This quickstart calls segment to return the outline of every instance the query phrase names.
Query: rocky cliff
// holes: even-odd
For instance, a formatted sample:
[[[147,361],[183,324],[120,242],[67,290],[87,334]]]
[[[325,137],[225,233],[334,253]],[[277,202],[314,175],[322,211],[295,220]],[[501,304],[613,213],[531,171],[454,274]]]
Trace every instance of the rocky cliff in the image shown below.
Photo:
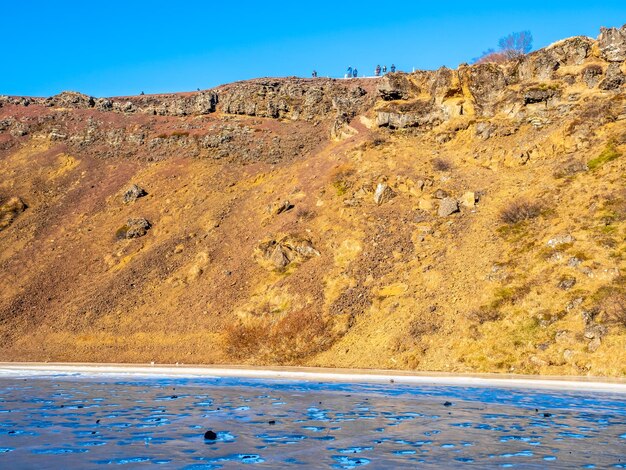
[[[598,38],[572,37],[505,64],[463,65],[456,69],[390,74],[377,79],[257,79],[192,93],[99,99],[70,91],[48,98],[0,97],[0,356],[0,360],[131,361],[283,364],[559,374],[623,375],[626,371],[626,196],[623,153],[626,149],[626,27],[602,29]]]

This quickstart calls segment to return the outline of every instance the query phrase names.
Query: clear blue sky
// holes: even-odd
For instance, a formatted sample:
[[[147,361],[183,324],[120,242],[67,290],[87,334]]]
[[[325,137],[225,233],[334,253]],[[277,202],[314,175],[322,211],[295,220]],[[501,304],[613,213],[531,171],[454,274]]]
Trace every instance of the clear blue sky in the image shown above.
[[[4,46],[0,66],[0,94],[47,96],[66,90],[74,90],[97,96],[108,96],[202,89],[237,80],[266,76],[309,76],[314,68],[322,76],[342,76],[348,65],[356,66],[361,73],[371,74],[374,66],[394,63],[402,70],[437,68],[442,65],[454,67],[479,55],[485,49],[496,46],[499,38],[513,31],[530,30],[534,37],[534,47],[539,48],[566,37],[576,35],[597,36],[600,26],[620,26],[626,22],[626,1],[467,1],[361,1],[293,0],[289,1],[207,0],[203,1],[83,0],[78,1],[48,0],[2,0],[2,34]]]

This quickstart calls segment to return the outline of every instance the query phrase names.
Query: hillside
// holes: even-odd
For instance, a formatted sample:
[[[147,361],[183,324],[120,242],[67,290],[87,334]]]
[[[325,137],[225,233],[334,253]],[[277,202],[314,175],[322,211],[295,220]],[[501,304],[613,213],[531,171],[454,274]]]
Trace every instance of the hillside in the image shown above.
[[[52,361],[221,363],[391,368],[424,370],[620,376],[626,373],[626,26],[602,30],[599,38],[570,37],[515,62],[393,74],[377,79],[257,79],[192,93],[100,99],[68,91],[49,98],[0,97],[0,361]]]

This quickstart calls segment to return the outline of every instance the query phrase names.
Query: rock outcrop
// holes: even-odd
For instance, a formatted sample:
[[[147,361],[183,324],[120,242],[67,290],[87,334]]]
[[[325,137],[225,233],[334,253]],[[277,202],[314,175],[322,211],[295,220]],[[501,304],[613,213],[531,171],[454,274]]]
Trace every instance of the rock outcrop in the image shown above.
[[[603,59],[609,62],[622,62],[626,61],[626,25],[624,25],[620,28],[601,28],[601,32],[598,38],[598,46]]]

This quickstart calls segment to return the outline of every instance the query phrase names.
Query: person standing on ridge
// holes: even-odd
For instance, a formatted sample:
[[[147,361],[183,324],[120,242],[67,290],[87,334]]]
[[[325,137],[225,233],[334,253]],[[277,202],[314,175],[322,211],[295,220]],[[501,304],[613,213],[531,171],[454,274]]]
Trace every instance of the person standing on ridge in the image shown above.
[[[392,64],[390,68],[392,74],[393,73],[396,71],[396,68],[394,64]]]
[[[312,78],[317,78],[317,71],[315,70],[313,70],[312,74]]]
[[[347,75],[346,73],[345,78],[351,78],[353,69],[352,68],[350,65],[347,70]]]
[[[376,77],[380,76],[381,70],[381,66],[379,65],[377,65],[375,69],[375,75]]]
[[[355,67],[353,70],[353,77],[356,78],[357,78],[358,74],[357,70]]]
[[[384,65],[382,70],[383,74],[386,74],[387,72],[387,67],[388,66]]]

